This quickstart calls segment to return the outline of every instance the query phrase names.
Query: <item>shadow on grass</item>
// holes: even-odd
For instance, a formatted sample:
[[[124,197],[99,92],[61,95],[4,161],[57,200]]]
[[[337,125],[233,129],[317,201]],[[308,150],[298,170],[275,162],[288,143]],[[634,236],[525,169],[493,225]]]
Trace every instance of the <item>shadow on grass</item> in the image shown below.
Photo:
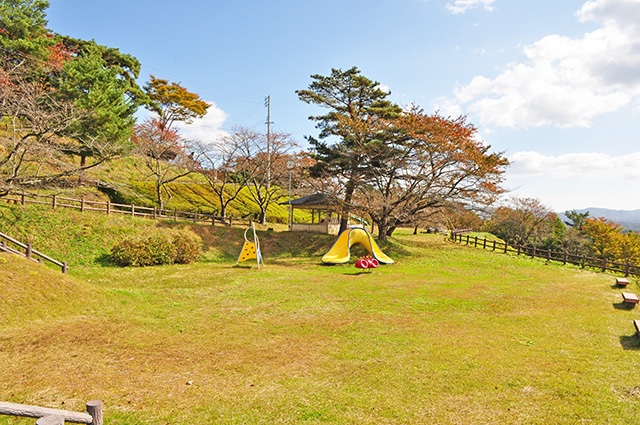
[[[622,302],[618,303],[613,303],[613,307],[618,310],[632,310],[635,306],[637,304],[633,303]]]
[[[624,350],[640,350],[640,338],[637,333],[632,334],[634,335],[628,336],[621,336],[620,339],[620,343]]]
[[[111,254],[105,253],[95,258],[95,264],[101,267],[116,268],[121,268],[113,262],[110,255]]]
[[[238,265],[240,264],[236,265],[229,266],[226,268],[241,269],[247,269],[258,268],[257,264],[252,267],[251,265]]]

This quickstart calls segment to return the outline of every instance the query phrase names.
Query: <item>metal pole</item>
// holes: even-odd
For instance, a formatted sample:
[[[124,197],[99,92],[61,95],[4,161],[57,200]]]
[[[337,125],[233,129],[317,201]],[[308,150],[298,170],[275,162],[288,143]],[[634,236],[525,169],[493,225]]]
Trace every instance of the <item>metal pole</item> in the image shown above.
[[[271,174],[270,170],[271,164],[271,134],[270,129],[271,125],[270,116],[270,95],[265,98],[265,103],[267,107],[267,123],[266,121],[267,127],[267,160],[266,181],[266,185],[267,191],[270,187],[270,182]]]
[[[291,186],[292,174],[292,170],[295,166],[295,162],[293,159],[289,159],[286,163],[286,167],[289,171],[289,202],[288,200],[289,208],[289,229],[291,232],[292,228],[292,214],[291,193]]]
[[[290,167],[289,172],[289,202],[288,200],[289,206],[289,229],[291,232],[292,228],[292,215],[291,196],[291,181],[292,171]]]

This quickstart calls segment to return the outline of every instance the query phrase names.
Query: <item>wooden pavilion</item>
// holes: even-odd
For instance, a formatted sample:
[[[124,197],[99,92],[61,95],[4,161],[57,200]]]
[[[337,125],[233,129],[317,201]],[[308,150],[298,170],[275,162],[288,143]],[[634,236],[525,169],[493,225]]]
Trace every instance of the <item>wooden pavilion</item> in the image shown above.
[[[339,218],[337,211],[340,201],[333,196],[322,193],[316,193],[311,195],[296,199],[291,200],[292,231],[300,231],[333,234],[338,234],[340,225]],[[301,210],[311,210],[311,223],[296,223],[294,219],[296,209]],[[280,203],[282,205],[289,205],[289,201]]]

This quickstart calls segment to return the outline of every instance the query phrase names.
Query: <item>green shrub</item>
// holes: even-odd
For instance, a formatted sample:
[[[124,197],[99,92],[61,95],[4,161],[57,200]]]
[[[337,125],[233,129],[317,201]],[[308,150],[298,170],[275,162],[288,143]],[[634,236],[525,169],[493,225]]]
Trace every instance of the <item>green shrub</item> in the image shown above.
[[[146,266],[179,263],[177,264],[187,264],[197,259],[200,254],[200,242],[197,236],[189,232],[180,231],[182,232],[159,232],[151,236],[145,237],[131,237],[123,240],[115,245],[111,251],[111,259],[117,266]]]
[[[180,264],[188,264],[198,259],[201,252],[201,240],[197,235],[185,232],[180,232],[175,235],[173,241],[173,246],[175,247],[176,251],[174,262]]]

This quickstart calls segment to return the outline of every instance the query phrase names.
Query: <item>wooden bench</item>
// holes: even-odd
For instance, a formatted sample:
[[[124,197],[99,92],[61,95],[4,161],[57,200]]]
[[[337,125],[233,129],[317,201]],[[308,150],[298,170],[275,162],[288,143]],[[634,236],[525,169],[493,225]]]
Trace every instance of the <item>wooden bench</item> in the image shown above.
[[[630,293],[622,292],[623,301],[626,303],[638,304],[640,301],[640,300],[636,294]]]
[[[620,286],[627,286],[629,283],[628,279],[626,278],[616,278],[616,284]]]
[[[638,334],[640,334],[640,320],[634,320],[634,325]]]

